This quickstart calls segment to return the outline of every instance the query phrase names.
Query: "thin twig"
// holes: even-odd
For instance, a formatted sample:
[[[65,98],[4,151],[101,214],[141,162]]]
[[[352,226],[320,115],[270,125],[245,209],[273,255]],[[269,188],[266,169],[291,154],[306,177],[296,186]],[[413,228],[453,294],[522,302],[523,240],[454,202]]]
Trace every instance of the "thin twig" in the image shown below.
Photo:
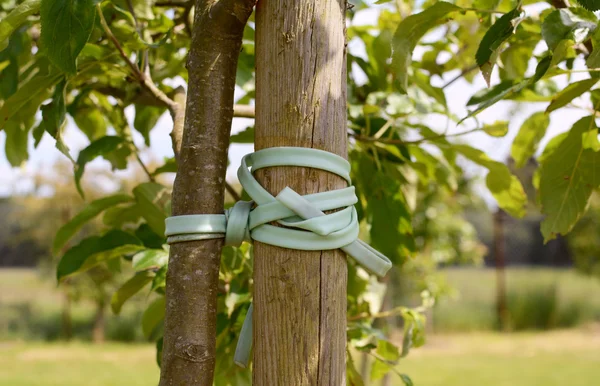
[[[472,66],[462,70],[461,73],[454,78],[453,78],[441,87],[443,89],[447,88],[449,86],[467,74],[478,68],[478,67],[476,64]]]
[[[157,1],[154,6],[163,7],[184,7],[189,6],[187,5],[194,2],[190,0],[172,0],[170,1]]]
[[[151,182],[153,182],[155,181],[154,177],[150,171],[148,170],[146,166],[141,159],[137,147],[135,149],[135,156],[138,162],[145,173],[148,177]]]
[[[506,14],[506,12],[504,12],[496,10],[489,10],[473,8],[464,8],[461,10],[466,11],[470,11],[479,13],[498,14]]]
[[[101,24],[107,36],[112,42],[115,47],[119,52],[121,56],[125,61],[127,65],[132,71],[135,78],[139,81],[141,85],[149,91],[156,99],[160,101],[171,110],[177,107],[176,103],[157,87],[130,59],[119,42],[110,29],[101,10],[100,4],[96,5]]]
[[[364,142],[375,142],[387,144],[401,145],[414,144],[418,144],[439,139],[451,137],[456,137],[476,132],[482,130],[478,127],[476,128],[461,132],[449,134],[441,134],[429,137],[421,138],[417,140],[412,141],[408,141],[399,139],[381,138],[376,138],[362,135],[351,132],[348,133],[349,135],[359,141]]]
[[[240,201],[241,199],[241,197],[230,184],[229,182],[225,181],[225,187],[227,191],[232,197],[234,200],[235,201]]]
[[[234,117],[243,118],[255,118],[255,107],[250,105],[241,105],[238,104],[234,105]]]

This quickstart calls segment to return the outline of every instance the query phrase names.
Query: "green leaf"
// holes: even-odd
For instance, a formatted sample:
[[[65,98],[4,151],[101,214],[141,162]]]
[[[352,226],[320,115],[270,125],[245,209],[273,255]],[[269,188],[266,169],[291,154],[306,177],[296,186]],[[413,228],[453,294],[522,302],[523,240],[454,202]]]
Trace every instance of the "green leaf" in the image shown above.
[[[103,217],[103,223],[107,226],[113,228],[121,228],[125,224],[136,223],[140,220],[142,216],[139,208],[136,203],[132,205],[120,206],[112,207],[106,210]]]
[[[144,138],[146,146],[150,146],[150,131],[155,127],[158,120],[164,112],[166,110],[163,108],[155,107],[146,105],[136,104],[135,109],[136,113],[134,121],[134,127],[137,131],[141,133]]]
[[[505,137],[508,132],[509,127],[508,126],[508,121],[496,121],[495,123],[483,126],[482,129],[485,133],[491,136],[496,137]]]
[[[165,298],[161,296],[151,303],[148,307],[143,314],[142,319],[142,330],[144,335],[147,339],[151,339],[152,336],[157,334],[158,330],[162,327],[162,323],[164,319],[165,311]]]
[[[120,287],[113,295],[111,299],[111,308],[114,314],[119,314],[124,303],[141,290],[149,283],[151,282],[154,277],[154,273],[149,271],[145,271],[143,272],[138,272]]]
[[[162,363],[162,355],[164,340],[163,342],[163,337],[160,337],[156,342],[156,362],[159,368],[161,367]]]
[[[28,158],[28,136],[29,128],[22,122],[18,122],[15,120],[10,120],[5,123],[4,127],[6,135],[5,148],[5,155],[12,167],[20,167]]]
[[[133,200],[131,196],[120,194],[102,198],[94,201],[89,204],[72,219],[58,230],[53,243],[53,253],[57,254],[65,245],[77,232],[81,227],[107,209],[122,203],[129,202]]]
[[[598,130],[592,117],[585,117],[575,123],[566,137],[560,143],[545,159],[541,167],[540,185],[539,194],[542,207],[542,213],[546,216],[542,222],[541,230],[546,242],[555,238],[559,234],[564,235],[570,231],[585,211],[593,189],[600,186],[600,169],[596,166],[600,164],[600,153],[584,146],[583,139],[591,130],[597,138]]]
[[[399,374],[400,377],[405,386],[414,386],[414,384],[412,380],[408,375],[404,374]]]
[[[42,117],[42,121],[40,124],[56,141],[56,148],[74,163],[75,162],[69,153],[69,149],[63,141],[62,138],[62,131],[66,123],[65,116],[66,118],[65,90],[66,92],[66,79],[64,79],[55,86],[55,90],[50,103],[45,105],[41,106]]]
[[[469,106],[480,104],[488,101],[498,96],[515,85],[515,82],[508,80],[500,83],[489,88],[485,88],[477,92],[468,100],[466,105]]]
[[[488,169],[489,173],[486,177],[486,184],[488,188],[501,208],[513,216],[519,218],[524,216],[526,212],[527,197],[522,186],[517,177],[511,174],[509,169],[505,164],[490,159],[486,154],[479,150],[466,145],[453,145],[453,148],[468,159]]]
[[[550,123],[549,116],[542,112],[537,112],[530,116],[523,124],[513,142],[511,149],[511,155],[515,162],[516,167],[519,168],[523,167],[536,152],[539,141],[543,138]]]
[[[254,143],[254,126],[249,126],[251,127],[248,127],[243,131],[236,134],[230,136],[230,142],[233,143]]]
[[[370,232],[372,246],[387,256],[395,263],[399,263],[413,252],[415,248],[410,209],[401,189],[401,180],[403,176],[399,174],[397,167],[391,163],[384,163],[385,169],[379,171],[374,161],[368,156],[357,152],[353,159],[353,179],[360,195],[364,195],[367,206],[366,215],[369,216],[371,225]]]
[[[107,132],[107,124],[104,116],[101,111],[96,108],[82,107],[73,108],[72,115],[74,120],[79,129],[92,141],[96,140],[101,137],[105,136]]]
[[[95,236],[90,237],[83,240],[78,244],[71,248],[64,254],[59,263],[57,269],[57,279],[59,280],[76,273],[80,273],[90,269],[105,261],[145,249],[137,238],[130,234],[119,230],[111,230],[101,237]]]
[[[571,7],[554,10],[545,18],[542,24],[542,37],[546,42],[550,50],[555,50],[561,40],[566,39],[572,40],[578,44],[588,39],[596,28],[598,21],[597,17],[591,12],[581,8]]]
[[[52,71],[48,73],[40,70],[38,73],[25,83],[20,84],[18,90],[6,100],[0,109],[0,125],[2,125],[1,129],[3,129],[6,122],[19,113],[20,110],[30,102],[35,100],[39,100],[40,104],[48,94],[48,90],[50,89],[62,79],[64,75],[60,73]],[[36,110],[39,105],[36,105]]]
[[[177,165],[176,161],[174,157],[172,157],[165,160],[165,164],[157,168],[152,174],[154,176],[164,173],[176,173],[177,171]]]
[[[352,356],[348,351],[347,356],[346,364],[347,386],[365,386],[361,375],[356,368]]]
[[[94,0],[42,0],[40,9],[41,29],[40,40],[48,57],[53,64],[64,72],[74,74],[76,70],[76,58],[84,47],[93,29],[96,11]]]
[[[149,249],[141,252],[135,255],[132,260],[132,267],[137,271],[142,271],[152,269],[156,269],[161,268],[167,264],[169,255],[165,250],[161,249]]]
[[[26,0],[17,6],[7,15],[0,21],[0,51],[4,50],[9,45],[9,39],[13,32],[25,22],[29,16],[39,12],[41,0]]]
[[[485,34],[479,46],[475,56],[477,64],[480,68],[488,86],[490,85],[490,79],[493,67],[495,63],[502,44],[511,37],[522,17],[522,11],[517,7],[496,20],[496,21]]]
[[[590,79],[586,79],[570,84],[556,95],[552,100],[546,110],[547,114],[564,106],[570,103],[574,99],[580,96],[591,89],[598,81],[595,77]]]
[[[75,181],[77,189],[83,198],[84,194],[80,182],[84,172],[86,164],[99,156],[107,156],[118,149],[121,145],[125,144],[125,140],[123,138],[115,136],[106,136],[94,141],[80,152],[75,167]]]
[[[170,214],[170,194],[166,187],[156,183],[143,183],[132,190],[142,215],[146,220],[151,229],[158,235],[164,235],[165,229],[165,220]]]
[[[577,1],[581,6],[590,11],[596,11],[600,10],[600,1],[596,0],[577,0]]]
[[[146,247],[153,249],[161,249],[165,243],[166,239],[165,235],[157,235],[150,227],[147,223],[142,223],[135,231],[135,235],[141,240]]]
[[[447,108],[447,103],[446,98],[444,92],[442,88],[432,86],[430,78],[426,75],[419,71],[415,71],[412,79],[416,85],[428,95],[435,99],[439,103],[445,108]]]
[[[422,12],[414,15],[409,16],[402,21],[395,32],[392,42],[392,66],[396,78],[399,82],[402,90],[406,91],[408,87],[408,72],[412,62],[412,54],[419,40],[431,29],[444,22],[448,14],[461,10],[461,8],[453,4],[447,2],[439,1]]]
[[[467,119],[476,115],[503,99],[507,99],[511,96],[518,93],[539,81],[546,73],[552,61],[552,56],[546,56],[539,61],[534,76],[519,83],[515,84],[511,82],[504,83],[501,87],[495,89],[491,92],[486,94],[475,94],[467,104],[467,105],[477,103],[472,101],[474,99],[483,101],[478,106],[465,117],[458,122],[458,125]]]

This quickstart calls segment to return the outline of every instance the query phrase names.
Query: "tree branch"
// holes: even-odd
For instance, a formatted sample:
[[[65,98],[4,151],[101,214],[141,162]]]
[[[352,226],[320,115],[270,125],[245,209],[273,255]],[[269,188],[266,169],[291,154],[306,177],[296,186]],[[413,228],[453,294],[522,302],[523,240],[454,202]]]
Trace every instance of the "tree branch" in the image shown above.
[[[154,6],[161,7],[186,7],[190,4],[194,4],[192,0],[173,0],[169,1],[157,1]]]
[[[234,112],[233,116],[235,117],[242,118],[255,118],[255,110],[254,106],[248,105],[241,105],[237,104],[233,106]]]
[[[469,134],[474,132],[481,131],[481,128],[477,127],[477,128],[472,129],[461,132],[449,134],[441,134],[429,137],[421,138],[416,140],[408,141],[400,139],[382,138],[378,138],[360,135],[353,132],[349,132],[348,135],[358,141],[363,142],[376,142],[386,144],[402,145],[413,144],[419,144],[425,142],[432,141],[438,139],[461,136]]]
[[[154,84],[149,76],[140,70],[130,59],[119,42],[110,29],[102,12],[100,4],[96,4],[97,12],[99,16],[101,24],[107,36],[111,41],[132,72],[137,81],[159,101],[170,110],[177,107],[175,102],[171,99]]]
[[[178,158],[178,172],[175,180],[172,202],[172,215],[199,214],[223,214],[225,176],[227,164],[238,56],[241,48],[244,27],[253,9],[255,0],[196,0],[191,47],[187,64],[189,79],[183,135]],[[167,279],[164,339],[160,386],[179,385],[212,386],[213,382],[216,350],[216,328],[218,277],[223,239],[181,242],[171,245]]]
[[[241,196],[238,193],[229,182],[225,181],[225,187],[227,191],[232,197],[236,202],[241,200]]]
[[[177,107],[170,111],[174,122],[172,133],[171,131],[172,144],[176,161],[179,162],[179,157],[181,150],[182,141],[184,129],[185,112],[186,104],[186,95],[185,90],[182,86],[178,86],[175,90],[174,100],[177,106]]]

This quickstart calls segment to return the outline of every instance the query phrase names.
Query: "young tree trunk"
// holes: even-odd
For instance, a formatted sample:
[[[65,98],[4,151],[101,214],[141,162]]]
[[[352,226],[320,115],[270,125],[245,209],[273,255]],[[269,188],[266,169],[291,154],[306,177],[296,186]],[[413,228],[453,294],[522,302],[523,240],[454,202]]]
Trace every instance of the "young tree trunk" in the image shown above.
[[[63,296],[62,319],[62,334],[65,341],[69,341],[73,338],[72,315],[72,311],[71,313],[72,305],[72,301],[68,282],[66,281],[63,286]]]
[[[316,148],[347,157],[346,108],[345,0],[263,0],[258,3],[256,11],[256,126],[255,149],[279,146],[290,146]],[[346,300],[347,269],[345,255],[340,251],[302,251],[285,249],[255,242],[254,263],[254,384],[262,386],[289,385],[341,385],[345,383]],[[274,195],[288,185],[301,195],[345,187],[346,183],[340,178],[326,172],[298,167],[280,167],[262,170],[257,173],[257,180]]]
[[[178,171],[174,186],[172,205],[173,215],[196,214],[223,214],[224,188],[231,123],[233,114],[234,89],[238,57],[242,41],[244,27],[256,0],[196,0],[192,41],[187,64],[189,77],[183,137],[178,156]],[[211,386],[213,382],[215,359],[218,276],[223,239],[178,243],[171,246],[167,280],[165,326],[160,385],[196,385]]]
[[[106,325],[105,320],[105,308],[106,310],[104,299],[96,301],[96,313],[94,318],[94,322],[92,332],[92,341],[95,343],[103,343],[105,340],[105,329]]]
[[[494,242],[494,252],[496,271],[496,300],[497,322],[500,330],[504,331],[508,330],[509,324],[509,316],[507,304],[506,285],[505,260],[505,242],[504,231],[505,213],[499,208],[493,215]]]

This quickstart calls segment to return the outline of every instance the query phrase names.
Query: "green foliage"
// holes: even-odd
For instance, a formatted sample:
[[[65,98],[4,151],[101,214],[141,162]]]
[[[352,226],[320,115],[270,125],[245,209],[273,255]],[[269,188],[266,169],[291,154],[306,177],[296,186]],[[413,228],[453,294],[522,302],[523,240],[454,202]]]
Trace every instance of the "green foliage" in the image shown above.
[[[591,141],[597,142],[598,131],[593,117],[586,117],[578,121],[572,128],[569,133],[550,155],[545,158],[542,164],[539,192],[542,211],[546,216],[543,221],[541,230],[546,241],[568,233],[585,211],[593,189],[600,185],[600,177],[595,166],[600,160],[600,153],[586,145],[584,141],[586,134],[592,133]]]
[[[580,96],[591,89],[598,81],[598,79],[593,78],[591,79],[587,79],[569,84],[566,88],[555,95],[550,104],[546,109],[546,113],[549,113],[562,107],[567,105],[574,99]]]
[[[551,50],[555,49],[561,40],[566,39],[572,40],[576,43],[580,43],[588,39],[596,28],[599,19],[591,12],[581,8],[570,7],[572,8],[564,8],[552,11],[544,20],[542,26],[542,36]]]
[[[544,136],[550,122],[548,115],[542,112],[538,112],[530,116],[523,124],[513,142],[511,150],[511,155],[515,162],[517,168],[523,167],[527,162],[536,152],[539,142]]]
[[[0,20],[0,51],[6,49],[9,43],[9,38],[15,30],[25,23],[28,17],[39,11],[41,0],[27,0],[17,6],[6,16]]]
[[[132,201],[130,196],[122,194],[117,194],[117,195],[105,197],[92,202],[81,211],[72,219],[58,230],[53,245],[53,253],[58,253],[77,232],[83,226],[89,221],[104,211],[116,205]]]
[[[482,73],[489,87],[490,79],[493,67],[498,57],[502,44],[512,36],[521,18],[522,11],[518,7],[503,15],[491,26],[485,34],[480,44],[475,56],[477,65],[481,68]]]
[[[148,271],[145,271],[137,273],[123,284],[113,295],[111,299],[111,309],[115,314],[119,314],[124,303],[133,296],[144,288],[148,284],[153,280],[154,274]]]
[[[57,279],[60,280],[70,275],[86,271],[93,267],[110,260],[133,254],[144,249],[139,240],[134,236],[126,232],[114,229],[101,236],[93,236],[85,239],[65,252],[58,265],[57,270]]]
[[[393,49],[392,60],[392,65],[395,71],[396,76],[403,90],[407,90],[408,86],[408,75],[412,60],[412,54],[418,42],[429,30],[443,22],[445,17],[452,12],[460,11],[459,7],[447,2],[440,1],[424,11],[418,14],[410,16],[403,20],[395,31],[392,45]]]
[[[94,5],[94,0],[42,0],[40,10],[41,32],[40,38],[42,46],[51,62],[64,72],[74,74],[76,70],[76,59],[88,40],[93,29],[96,9]]]

